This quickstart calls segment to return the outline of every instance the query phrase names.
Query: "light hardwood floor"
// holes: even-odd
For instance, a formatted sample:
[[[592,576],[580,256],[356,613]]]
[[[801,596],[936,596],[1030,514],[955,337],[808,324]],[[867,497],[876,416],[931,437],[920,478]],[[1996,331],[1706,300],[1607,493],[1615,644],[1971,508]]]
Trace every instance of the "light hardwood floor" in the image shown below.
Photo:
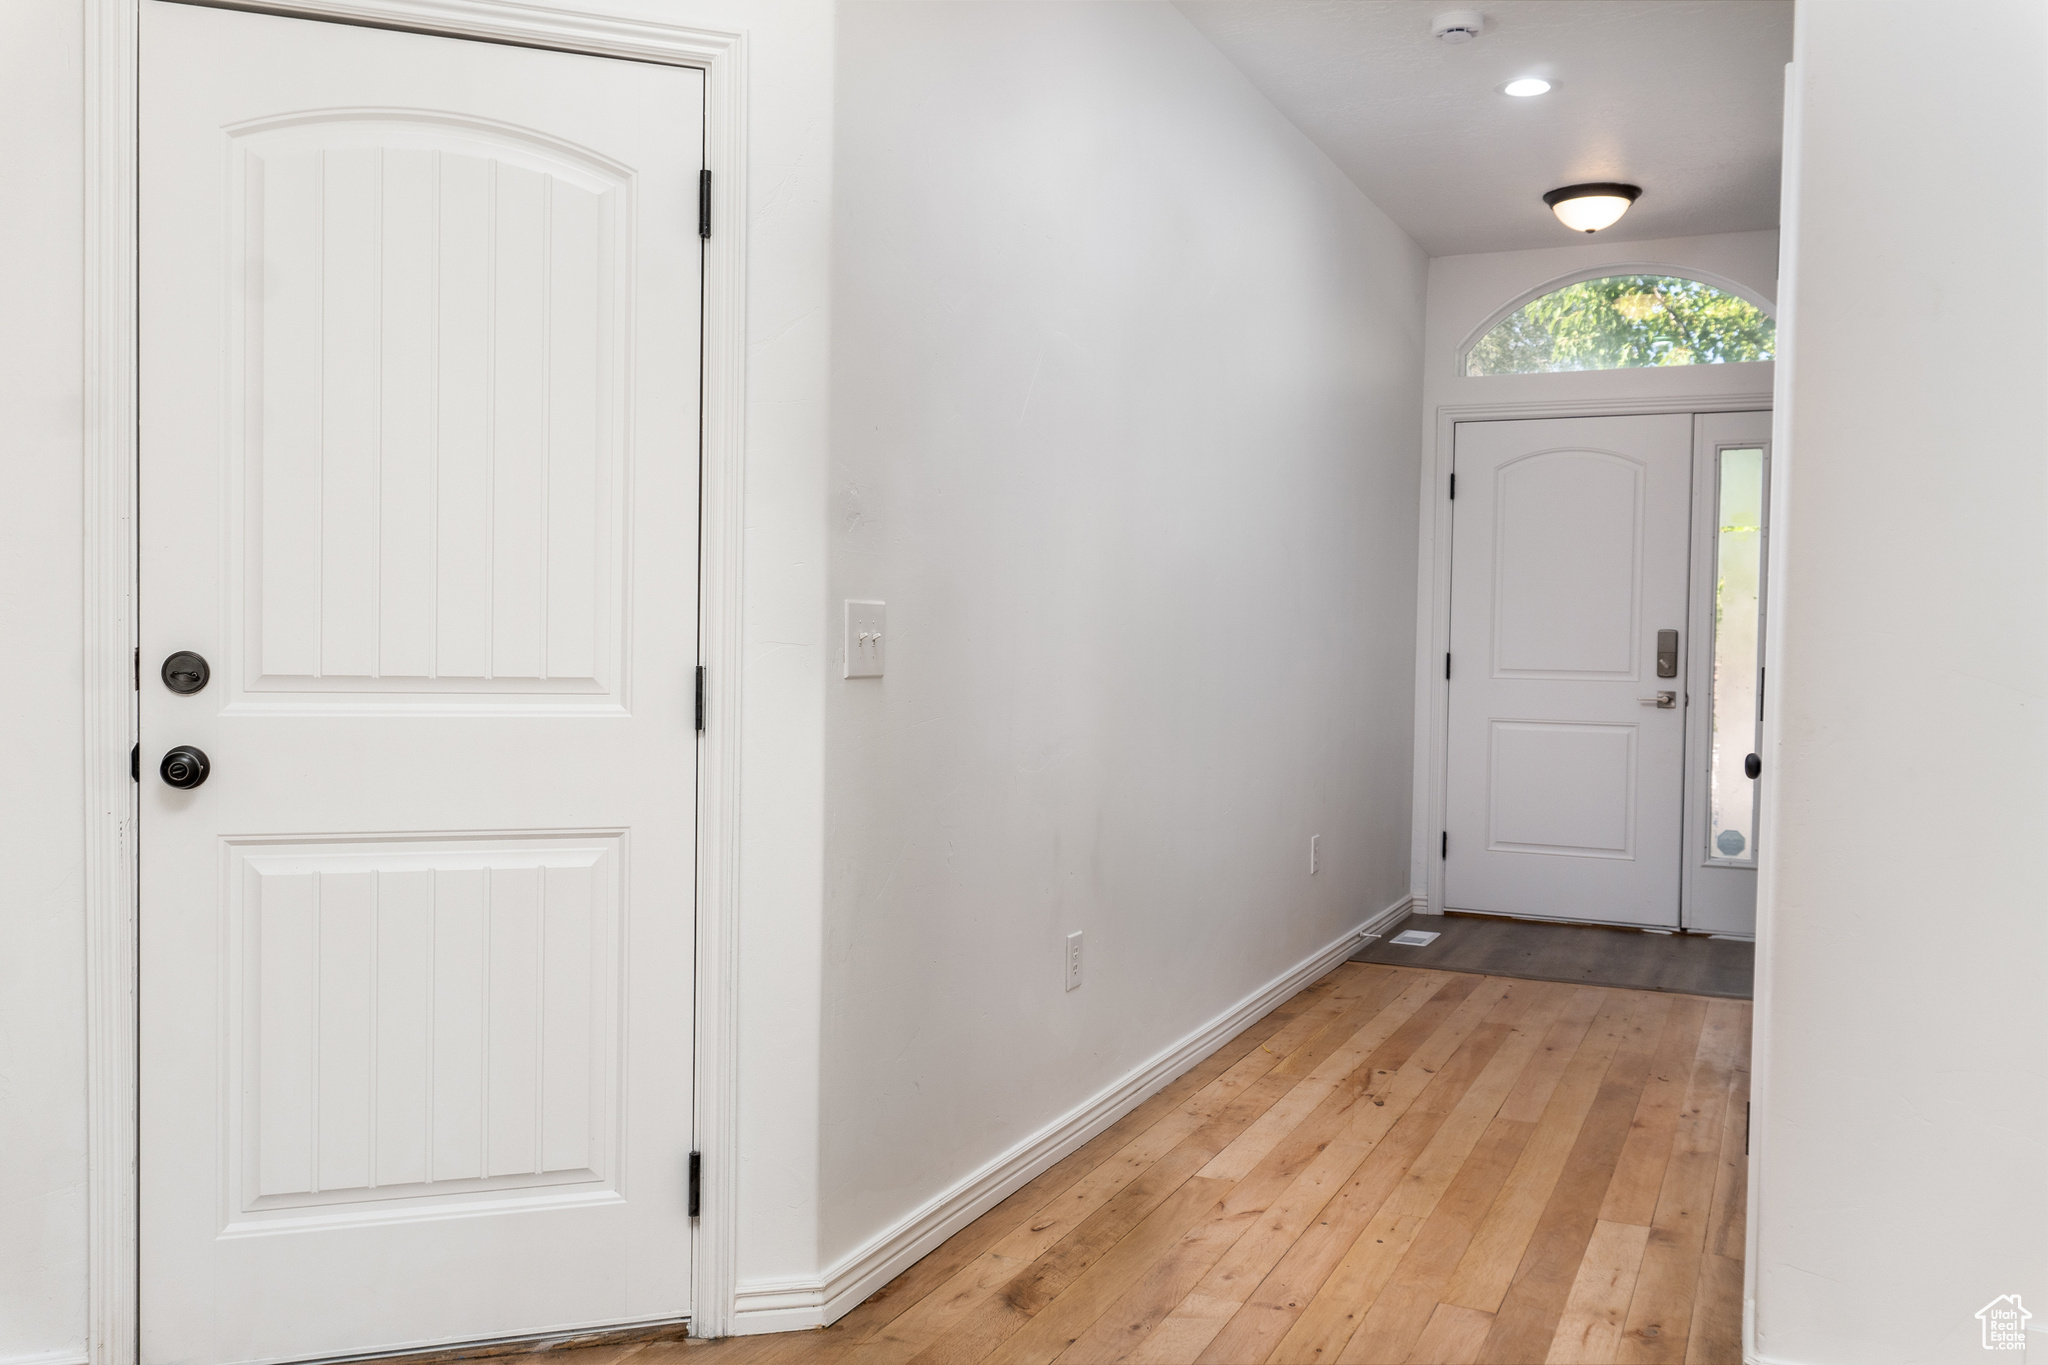
[[[587,1350],[584,1365],[877,1365],[1255,1362],[1694,1362],[1739,1365],[1750,1003],[1364,964],[1344,964],[933,1252],[828,1330],[774,1336]]]

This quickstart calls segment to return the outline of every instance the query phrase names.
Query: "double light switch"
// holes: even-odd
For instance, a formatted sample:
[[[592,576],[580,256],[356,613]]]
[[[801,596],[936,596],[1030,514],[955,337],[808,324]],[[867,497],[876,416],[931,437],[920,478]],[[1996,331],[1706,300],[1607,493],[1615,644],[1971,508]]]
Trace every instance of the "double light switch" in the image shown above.
[[[883,674],[885,604],[877,601],[849,601],[845,601],[845,667],[843,676],[847,678],[878,677]]]

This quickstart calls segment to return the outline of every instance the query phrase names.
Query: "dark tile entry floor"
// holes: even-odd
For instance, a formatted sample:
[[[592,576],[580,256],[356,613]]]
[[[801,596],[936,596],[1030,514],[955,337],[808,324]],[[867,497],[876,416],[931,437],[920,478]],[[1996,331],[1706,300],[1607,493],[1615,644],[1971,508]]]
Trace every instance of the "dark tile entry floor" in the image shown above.
[[[1752,997],[1754,944],[1687,934],[1662,935],[1628,930],[1450,914],[1410,916],[1352,955],[1353,961],[1612,987],[1744,999]],[[1438,932],[1440,937],[1424,947],[1401,947],[1389,941],[1408,927]]]

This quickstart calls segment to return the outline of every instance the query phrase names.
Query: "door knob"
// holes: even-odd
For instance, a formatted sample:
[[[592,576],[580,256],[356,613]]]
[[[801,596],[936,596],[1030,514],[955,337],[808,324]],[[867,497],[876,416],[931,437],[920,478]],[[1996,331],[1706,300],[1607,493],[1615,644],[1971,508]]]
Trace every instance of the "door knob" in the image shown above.
[[[166,687],[178,694],[191,694],[203,690],[210,679],[210,668],[203,656],[191,651],[178,651],[167,657],[161,666],[160,675]]]
[[[1676,709],[1676,691],[1660,691],[1652,695],[1637,698],[1639,704],[1647,706],[1655,706],[1661,709]]]
[[[1746,776],[1753,780],[1760,776],[1761,766],[1760,756],[1755,753],[1749,753],[1744,760],[1744,771]]]
[[[164,782],[171,787],[182,789],[196,788],[206,781],[210,771],[210,763],[204,752],[192,746],[180,746],[167,751],[160,765],[160,774]]]

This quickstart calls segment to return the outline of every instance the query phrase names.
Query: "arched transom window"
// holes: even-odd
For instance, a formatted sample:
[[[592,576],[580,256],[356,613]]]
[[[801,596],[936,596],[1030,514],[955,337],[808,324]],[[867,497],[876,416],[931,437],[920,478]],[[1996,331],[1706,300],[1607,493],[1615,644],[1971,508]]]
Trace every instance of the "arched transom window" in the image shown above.
[[[1513,312],[1484,334],[1468,353],[1465,374],[1475,376],[1772,360],[1776,324],[1764,311],[1746,299],[1698,280],[1658,275],[1622,275],[1583,281],[1546,293]]]

